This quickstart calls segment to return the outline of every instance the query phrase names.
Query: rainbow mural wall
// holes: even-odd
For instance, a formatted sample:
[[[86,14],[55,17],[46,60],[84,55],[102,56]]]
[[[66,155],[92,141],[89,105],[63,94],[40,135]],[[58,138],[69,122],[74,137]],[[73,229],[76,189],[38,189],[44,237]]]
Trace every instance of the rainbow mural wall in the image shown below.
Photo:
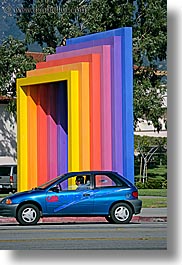
[[[99,170],[113,170],[121,174],[134,183],[134,153],[133,118],[133,72],[132,49],[132,28],[122,28],[114,30],[98,33],[67,40],[67,46],[57,47],[56,54],[48,55],[45,62],[37,63],[35,70],[28,71],[26,78],[17,79],[17,93],[18,155],[18,191],[30,189],[68,171]]]

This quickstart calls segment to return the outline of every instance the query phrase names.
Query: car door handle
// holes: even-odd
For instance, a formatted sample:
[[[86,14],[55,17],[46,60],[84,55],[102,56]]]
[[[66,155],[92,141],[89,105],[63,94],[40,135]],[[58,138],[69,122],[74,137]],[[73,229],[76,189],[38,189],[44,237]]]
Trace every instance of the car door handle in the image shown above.
[[[88,193],[84,193],[83,196],[86,197],[90,196],[90,194]]]

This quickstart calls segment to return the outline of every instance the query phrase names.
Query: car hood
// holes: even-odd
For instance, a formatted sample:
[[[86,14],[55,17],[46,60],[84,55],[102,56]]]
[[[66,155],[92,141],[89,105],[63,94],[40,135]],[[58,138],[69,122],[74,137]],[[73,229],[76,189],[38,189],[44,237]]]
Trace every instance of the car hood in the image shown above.
[[[23,198],[27,197],[28,199],[28,197],[41,195],[46,192],[44,191],[46,190],[33,189],[32,190],[20,192],[18,192],[12,195],[11,195],[7,197],[13,200],[20,198],[20,197]]]

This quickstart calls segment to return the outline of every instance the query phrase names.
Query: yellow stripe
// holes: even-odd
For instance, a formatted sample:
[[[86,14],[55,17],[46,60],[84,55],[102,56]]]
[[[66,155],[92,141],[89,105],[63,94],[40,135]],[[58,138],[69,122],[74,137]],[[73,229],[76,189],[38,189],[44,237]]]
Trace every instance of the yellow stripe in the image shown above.
[[[79,151],[79,107],[78,100],[79,102],[78,82],[78,72],[76,71],[71,71],[71,79],[68,85],[68,100],[71,104],[68,107],[68,162],[68,171],[79,171],[79,156],[80,158]]]
[[[97,232],[95,233],[110,232],[117,233],[121,232],[122,234],[124,233],[128,233],[128,230],[116,228],[106,229],[83,229],[48,229],[42,228],[40,229],[33,229],[23,230],[25,229],[17,230],[12,230],[14,235],[14,233],[31,233],[35,232],[35,233],[44,231],[46,233],[50,232],[53,233],[71,233],[75,232],[76,233],[92,233]],[[160,231],[157,229],[154,229],[150,230],[145,230],[145,232],[149,232],[149,234],[152,230],[152,233],[157,233]],[[136,231],[136,228],[130,228],[130,232]],[[7,233],[7,230],[1,230],[0,234],[1,233]],[[142,231],[138,231],[139,233]],[[45,225],[47,224],[45,223],[44,223]]]
[[[28,173],[27,164],[28,166],[27,159],[27,139],[28,141],[27,132],[27,97],[26,92],[27,88],[25,86],[24,89],[20,89],[19,87],[19,115],[18,113],[19,118],[18,122],[19,130],[18,129],[19,134],[18,136],[19,146],[18,150],[19,152],[18,156],[19,160],[18,165],[19,163],[19,171],[18,176],[24,176],[22,177],[23,178],[19,177],[19,181],[18,190],[21,191],[25,190],[27,189],[28,177]]]
[[[27,153],[29,152],[28,147],[28,117],[27,94],[27,90],[28,86],[33,85],[35,86],[39,84],[49,83],[62,81],[67,79],[68,85],[68,132],[69,136],[68,147],[68,161],[69,171],[79,170],[79,112],[78,108],[79,104],[78,79],[78,71],[64,71],[66,72],[48,74],[40,76],[35,76],[19,79],[17,80],[18,110],[18,119],[17,123],[18,127],[18,143],[17,141],[18,149],[18,171],[19,169],[18,178],[18,190],[22,191],[26,190],[30,188],[29,184],[30,180],[28,178],[28,168]]]
[[[11,242],[13,243],[18,242],[16,243],[23,242],[41,241],[47,240],[45,241],[62,241],[60,240],[69,241],[89,241],[124,241],[136,241],[140,240],[151,241],[157,241],[166,240],[166,237],[160,237],[142,238],[127,238],[129,237],[122,238],[114,237],[110,238],[106,237],[97,238],[91,237],[93,238],[87,238],[83,237],[81,238],[76,237],[74,238],[37,238],[23,239],[9,240],[11,239],[4,240],[0,240],[0,242],[4,243]]]
[[[29,77],[34,76],[40,76],[45,74],[75,70],[79,72],[79,90],[78,88],[79,96],[79,152],[80,156],[79,159],[80,163],[79,170],[90,170],[90,111],[89,90],[89,63],[85,62],[81,62],[83,63],[76,63],[70,64],[51,67],[33,70],[27,72],[27,76]]]

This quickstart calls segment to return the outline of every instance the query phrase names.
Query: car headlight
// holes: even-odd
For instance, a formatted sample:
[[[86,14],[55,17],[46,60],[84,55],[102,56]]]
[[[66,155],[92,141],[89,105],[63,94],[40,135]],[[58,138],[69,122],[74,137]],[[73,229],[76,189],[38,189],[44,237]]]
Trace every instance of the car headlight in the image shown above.
[[[12,200],[10,199],[6,199],[5,204],[12,204]]]
[[[7,204],[8,205],[12,204],[12,200],[8,198],[6,198],[2,200],[1,203],[3,204]]]

